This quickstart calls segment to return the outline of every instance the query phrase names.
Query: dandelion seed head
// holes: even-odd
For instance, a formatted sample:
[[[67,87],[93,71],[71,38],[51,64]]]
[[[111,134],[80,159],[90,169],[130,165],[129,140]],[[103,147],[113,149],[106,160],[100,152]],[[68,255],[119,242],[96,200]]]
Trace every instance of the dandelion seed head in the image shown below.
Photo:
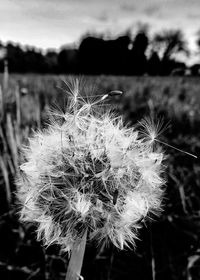
[[[38,239],[43,239],[45,245],[58,244],[66,251],[70,251],[77,238],[81,238],[87,228],[90,238],[99,241],[110,241],[116,246],[122,249],[126,246],[134,245],[137,238],[138,231],[141,226],[141,220],[146,219],[152,214],[159,213],[163,194],[162,162],[163,154],[161,150],[154,147],[147,137],[141,137],[139,131],[134,127],[128,128],[124,125],[121,117],[117,117],[108,112],[103,114],[93,110],[92,104],[84,102],[79,92],[78,82],[75,82],[75,90],[71,89],[70,102],[65,113],[55,112],[50,124],[46,130],[36,132],[29,140],[29,145],[24,148],[25,161],[20,168],[23,174],[17,178],[18,196],[22,206],[20,214],[23,221],[33,222],[37,224]],[[154,130],[147,122],[143,122],[143,127],[147,128],[147,133],[153,136]]]

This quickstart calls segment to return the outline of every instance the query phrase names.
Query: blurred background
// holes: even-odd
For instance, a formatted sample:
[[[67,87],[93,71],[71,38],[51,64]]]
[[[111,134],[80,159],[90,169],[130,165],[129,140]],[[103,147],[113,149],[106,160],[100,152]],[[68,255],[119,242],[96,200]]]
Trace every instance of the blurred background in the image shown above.
[[[0,279],[55,280],[65,279],[68,260],[67,255],[61,254],[57,246],[45,248],[36,239],[35,226],[30,224],[26,225],[19,222],[18,215],[19,207],[16,200],[15,176],[19,170],[19,163],[21,159],[20,149],[34,129],[45,128],[48,120],[48,110],[53,107],[63,107],[67,98],[66,92],[67,88],[66,82],[78,77],[82,81],[83,93],[102,95],[112,90],[121,90],[124,94],[111,100],[108,106],[123,116],[125,122],[132,126],[143,117],[151,114],[164,119],[164,123],[171,124],[161,137],[162,141],[198,156],[200,151],[200,2],[196,0],[153,0],[149,1],[87,0],[37,0],[33,1],[17,0],[1,0],[0,7],[0,170]],[[147,280],[200,280],[200,160],[165,146],[163,146],[167,156],[164,163],[166,167],[166,192],[164,200],[164,210],[161,216],[155,221],[144,226],[140,233],[136,249],[120,251],[113,247],[96,248],[96,244],[88,244],[83,265],[83,275],[85,280],[118,280],[122,279]]]

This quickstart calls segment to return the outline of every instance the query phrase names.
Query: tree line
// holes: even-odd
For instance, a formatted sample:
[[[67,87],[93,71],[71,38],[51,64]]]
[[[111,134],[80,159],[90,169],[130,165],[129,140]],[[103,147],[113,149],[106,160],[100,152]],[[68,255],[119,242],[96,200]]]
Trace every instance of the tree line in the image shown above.
[[[0,57],[0,71],[2,72],[4,68],[4,59],[8,62],[10,72],[21,73],[49,73],[89,74],[93,75],[102,74],[125,75],[145,75],[143,74],[156,75],[183,74],[186,68],[185,63],[179,61],[177,55],[181,54],[187,57],[191,54],[183,34],[181,30],[168,30],[155,34],[153,38],[149,37],[147,31],[143,30],[139,30],[134,37],[127,33],[115,39],[106,40],[101,36],[86,36],[82,38],[78,48],[63,47],[59,51],[49,50],[45,53],[34,48],[24,47],[11,43],[4,45],[0,42],[0,49],[6,49],[6,54],[4,58]],[[199,63],[191,67],[192,74],[197,74],[199,70]],[[200,33],[197,40],[197,44],[200,50]]]

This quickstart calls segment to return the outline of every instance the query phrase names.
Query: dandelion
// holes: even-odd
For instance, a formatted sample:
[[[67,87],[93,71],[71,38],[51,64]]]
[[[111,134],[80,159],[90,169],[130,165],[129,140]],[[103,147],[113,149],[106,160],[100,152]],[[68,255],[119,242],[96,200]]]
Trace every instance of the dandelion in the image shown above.
[[[112,242],[116,247],[122,249],[126,246],[135,245],[139,229],[143,221],[160,212],[161,208],[164,181],[161,175],[163,168],[162,163],[164,154],[154,146],[153,142],[141,136],[138,130],[124,126],[122,118],[114,116],[111,112],[98,113],[98,102],[86,103],[80,95],[77,83],[75,91],[71,90],[70,100],[65,113],[54,113],[54,117],[46,130],[36,132],[29,140],[29,145],[24,148],[25,161],[20,167],[23,176],[19,176],[17,180],[19,199],[22,205],[21,214],[21,220],[35,222],[38,226],[37,230],[39,239],[43,239],[45,245],[58,244],[67,252],[73,251],[74,246],[87,235],[89,240]]]

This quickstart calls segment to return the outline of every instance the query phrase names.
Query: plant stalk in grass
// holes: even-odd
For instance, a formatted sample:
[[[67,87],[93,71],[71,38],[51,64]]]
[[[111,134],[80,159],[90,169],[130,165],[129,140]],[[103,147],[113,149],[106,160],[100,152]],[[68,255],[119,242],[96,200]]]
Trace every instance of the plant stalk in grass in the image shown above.
[[[1,85],[0,86],[0,121],[4,120],[3,119],[4,113],[4,104],[3,91]]]
[[[18,153],[16,139],[15,135],[14,128],[12,120],[12,117],[10,113],[7,113],[6,117],[6,121],[7,137],[8,141],[12,156],[14,165],[16,172],[18,169]]]
[[[15,90],[16,106],[16,118],[18,127],[20,128],[21,122],[21,100],[20,96],[19,85],[17,85]]]
[[[4,68],[3,83],[3,88],[6,92],[8,88],[9,73],[8,68],[8,62],[6,58],[4,61]]]
[[[81,240],[77,240],[77,243],[76,241],[72,250],[71,257],[69,263],[67,272],[66,276],[66,280],[78,280],[80,277],[83,260],[86,244],[87,234],[87,230],[86,230]]]
[[[3,175],[3,178],[5,183],[6,193],[7,202],[8,206],[10,206],[12,197],[11,195],[11,191],[10,187],[9,178],[8,169],[7,171],[6,164],[4,162],[3,157],[0,157],[0,169]]]

